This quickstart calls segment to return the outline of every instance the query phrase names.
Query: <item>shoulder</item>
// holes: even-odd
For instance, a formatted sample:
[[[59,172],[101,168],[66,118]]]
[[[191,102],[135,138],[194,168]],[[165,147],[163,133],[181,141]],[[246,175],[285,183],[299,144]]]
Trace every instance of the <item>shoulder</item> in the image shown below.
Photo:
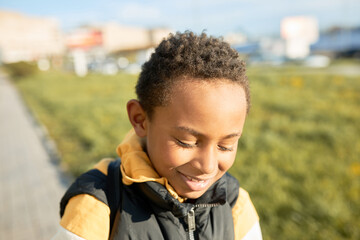
[[[106,196],[106,192],[107,176],[101,171],[95,168],[78,177],[72,184],[68,189],[62,198],[60,204],[60,213],[62,217],[64,210],[68,203],[70,199],[78,195],[83,194],[88,194],[95,197],[104,203],[107,204]]]
[[[60,224],[65,229],[68,231],[86,239],[104,239],[108,238],[110,220],[109,222],[110,213],[110,209],[108,205],[106,193],[108,187],[107,182],[108,168],[114,159],[107,158],[102,160],[93,167],[95,168],[78,177],[75,181],[69,188],[61,200],[60,206],[60,210],[62,218]]]
[[[110,217],[110,211],[109,207],[102,202],[98,200],[94,197],[90,195],[86,194],[80,194],[70,199],[66,207],[60,223],[61,226],[68,231],[80,237],[91,240],[92,239],[107,239],[108,237],[110,226],[109,215]]]
[[[238,180],[230,174],[226,173],[223,177],[224,181],[226,182],[227,200],[232,208],[232,216],[234,225],[235,237],[236,240],[260,240],[262,239],[258,215],[247,191],[240,187]]]
[[[114,159],[112,158],[105,158],[103,159],[94,166],[94,169],[96,169],[100,171],[102,173],[107,176],[108,174],[108,168],[110,163],[114,161]]]
[[[74,182],[68,189],[61,200],[60,207],[60,215],[62,216],[64,210],[70,199],[75,196],[82,194],[87,194],[92,196],[96,198],[100,201],[107,205],[108,203],[106,193],[108,186],[108,179],[107,177],[108,173],[108,169],[112,162],[116,162],[111,158],[102,159],[102,160],[94,166],[94,168],[83,174],[77,178]]]
[[[232,210],[232,213],[234,224],[235,233],[236,239],[242,239],[254,228],[256,232],[256,227],[253,227],[260,223],[259,222],[259,218],[257,213],[248,193],[248,192],[241,188],[239,188],[239,194],[235,204]],[[261,233],[260,231],[260,235],[261,237]]]

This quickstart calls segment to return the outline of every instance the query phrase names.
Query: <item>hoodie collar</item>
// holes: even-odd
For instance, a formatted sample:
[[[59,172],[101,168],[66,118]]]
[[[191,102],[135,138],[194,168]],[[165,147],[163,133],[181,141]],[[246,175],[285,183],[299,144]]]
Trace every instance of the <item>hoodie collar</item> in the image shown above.
[[[212,207],[225,204],[226,202],[227,191],[226,176],[224,176],[216,182],[199,198],[190,203],[185,201],[186,202],[180,202],[176,199],[171,196],[170,192],[166,191],[165,187],[155,182],[145,182],[137,184],[136,183],[136,187],[140,189],[140,193],[144,194],[147,199],[160,209],[164,209],[172,212],[175,216],[179,217],[183,217],[187,215],[190,210],[196,208],[203,208]]]
[[[167,179],[159,175],[154,168],[147,154],[143,150],[141,143],[141,138],[138,137],[133,129],[126,135],[126,136],[121,144],[117,148],[117,152],[121,159],[121,166],[120,166],[123,178],[123,183],[126,185],[130,185],[134,183],[156,182],[162,185],[167,189],[171,196],[180,202],[184,202],[186,199],[179,196],[174,189],[169,183]]]

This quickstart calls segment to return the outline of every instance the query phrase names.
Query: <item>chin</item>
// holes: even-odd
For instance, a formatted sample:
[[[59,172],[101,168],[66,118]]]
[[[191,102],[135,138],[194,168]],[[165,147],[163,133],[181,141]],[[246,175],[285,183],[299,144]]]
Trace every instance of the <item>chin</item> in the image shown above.
[[[181,194],[179,194],[181,197],[189,199],[196,199],[201,197],[206,191],[206,190],[204,191],[188,192]]]

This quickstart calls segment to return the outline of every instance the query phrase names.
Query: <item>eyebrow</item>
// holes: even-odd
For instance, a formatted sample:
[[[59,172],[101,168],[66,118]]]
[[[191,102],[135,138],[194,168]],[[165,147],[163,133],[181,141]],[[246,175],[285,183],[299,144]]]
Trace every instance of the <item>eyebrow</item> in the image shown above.
[[[183,126],[176,126],[178,127],[174,127],[178,130],[187,132],[192,135],[198,137],[203,137],[206,135],[204,134],[203,134],[191,128]],[[225,136],[221,139],[227,139],[235,137],[239,137],[241,136],[241,132],[235,132],[237,133],[233,133]]]

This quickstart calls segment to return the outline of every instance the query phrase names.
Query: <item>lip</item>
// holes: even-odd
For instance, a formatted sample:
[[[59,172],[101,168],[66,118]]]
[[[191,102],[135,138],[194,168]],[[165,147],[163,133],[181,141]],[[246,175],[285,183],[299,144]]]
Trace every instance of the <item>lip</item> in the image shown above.
[[[190,176],[179,172],[180,175],[184,182],[190,190],[195,191],[200,191],[206,189],[210,183],[212,178],[203,179],[195,177]]]

